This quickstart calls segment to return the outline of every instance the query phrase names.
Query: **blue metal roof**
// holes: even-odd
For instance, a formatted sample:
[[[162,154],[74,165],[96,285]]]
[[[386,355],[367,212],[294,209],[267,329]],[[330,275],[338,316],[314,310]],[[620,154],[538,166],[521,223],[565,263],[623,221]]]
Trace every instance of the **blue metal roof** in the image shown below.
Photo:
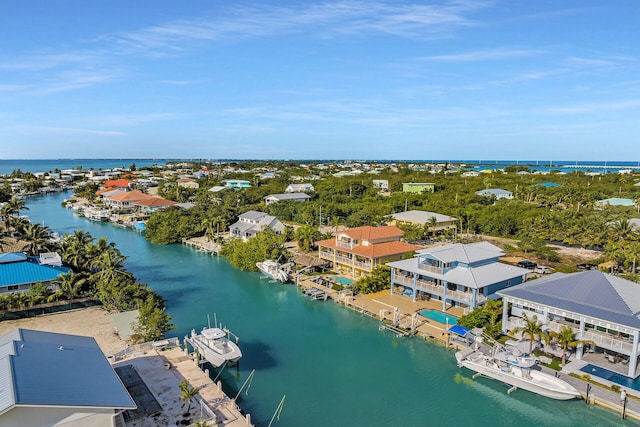
[[[506,289],[497,292],[500,296],[516,298],[616,323],[634,328],[640,329],[640,296],[637,283],[626,280],[598,271],[594,270],[569,274],[557,273]]]
[[[24,253],[20,252],[11,252],[7,253],[1,253],[0,256],[0,264],[2,264],[16,262],[26,261],[27,257]]]
[[[70,270],[68,267],[63,267],[44,265],[39,265],[35,259],[26,257],[20,262],[12,262],[0,263],[0,287],[14,285],[51,281]]]
[[[137,406],[93,338],[20,329],[9,334],[12,339],[8,343],[5,337],[3,348],[10,346],[9,350],[0,361],[3,366],[9,365],[10,381],[13,385],[13,398],[1,400],[0,414],[16,405],[37,405],[96,408],[133,409]]]

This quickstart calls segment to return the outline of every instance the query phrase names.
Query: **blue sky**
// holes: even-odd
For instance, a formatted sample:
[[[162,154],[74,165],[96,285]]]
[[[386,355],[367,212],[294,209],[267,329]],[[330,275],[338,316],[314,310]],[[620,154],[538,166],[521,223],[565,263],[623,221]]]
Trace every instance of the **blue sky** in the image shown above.
[[[0,11],[0,158],[148,158],[373,159],[442,159],[639,160],[640,106],[640,26],[637,19],[640,7],[636,0],[609,2],[585,0],[547,1],[480,0],[434,1],[288,1],[154,0],[3,0]]]

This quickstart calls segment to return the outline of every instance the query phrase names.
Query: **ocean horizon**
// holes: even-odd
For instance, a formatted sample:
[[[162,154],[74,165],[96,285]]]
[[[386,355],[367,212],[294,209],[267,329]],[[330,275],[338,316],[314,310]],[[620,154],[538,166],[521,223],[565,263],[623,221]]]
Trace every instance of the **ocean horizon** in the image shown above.
[[[328,163],[332,162],[359,163],[373,162],[385,164],[392,163],[443,164],[464,165],[471,168],[485,166],[491,169],[496,169],[508,166],[523,166],[535,171],[547,172],[553,170],[564,172],[575,171],[591,171],[603,173],[624,169],[640,169],[640,161],[607,161],[585,160],[525,160],[445,159],[207,159],[203,158],[197,159],[188,158],[182,159],[152,158],[61,158],[59,159],[0,159],[0,175],[9,175],[15,170],[32,173],[43,172],[52,172],[56,169],[64,170],[68,169],[103,170],[118,168],[128,168],[135,164],[136,168],[149,167],[156,165],[162,166],[172,162],[245,162],[276,161],[302,163]]]

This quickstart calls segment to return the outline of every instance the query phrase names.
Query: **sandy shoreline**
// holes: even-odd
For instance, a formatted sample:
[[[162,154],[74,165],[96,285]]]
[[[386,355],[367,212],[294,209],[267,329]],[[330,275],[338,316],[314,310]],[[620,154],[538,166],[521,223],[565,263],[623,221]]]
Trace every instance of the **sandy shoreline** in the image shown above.
[[[9,320],[0,322],[0,335],[4,335],[16,328],[31,329],[43,331],[85,336],[90,336],[94,338],[105,355],[110,355],[122,350],[127,347],[127,343],[120,338],[115,332],[109,312],[99,307],[91,307],[72,311],[16,320]]]

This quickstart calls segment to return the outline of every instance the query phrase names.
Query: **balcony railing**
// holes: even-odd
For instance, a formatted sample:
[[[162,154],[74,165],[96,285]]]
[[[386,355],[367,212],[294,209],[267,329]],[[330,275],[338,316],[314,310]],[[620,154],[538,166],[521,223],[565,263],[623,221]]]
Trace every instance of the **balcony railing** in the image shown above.
[[[355,267],[369,271],[372,269],[372,263],[370,262],[361,262],[355,261],[354,264]]]
[[[582,340],[592,341],[599,347],[625,354],[631,354],[633,346],[632,342],[628,339],[589,329],[586,329],[584,333]],[[548,322],[549,329],[555,332],[559,332],[562,326],[569,326],[574,332],[577,337],[579,337],[579,328],[575,327],[575,325],[567,322],[559,321],[552,321]]]
[[[415,284],[415,288],[422,291],[427,292],[433,295],[444,296],[444,285],[437,285],[435,282],[422,279],[418,279]],[[452,290],[447,290],[446,293],[447,298],[449,298],[470,303],[473,301],[473,294],[469,292],[456,291]],[[408,286],[414,287],[414,282],[413,277],[409,276],[396,275],[393,282]],[[481,294],[476,294],[476,304],[480,304],[486,302],[487,298]]]
[[[320,251],[320,256],[323,257],[331,258],[331,260],[334,256],[334,254],[330,252],[324,251]]]
[[[340,247],[348,249],[353,249],[354,245],[352,243],[348,242],[337,241],[336,244],[339,248]]]
[[[442,274],[442,267],[429,265],[425,264],[419,264],[418,268],[421,270],[431,272],[438,274]]]
[[[341,256],[337,256],[335,257],[336,261],[337,261],[348,264],[352,264],[352,259],[350,258],[345,257]]]

